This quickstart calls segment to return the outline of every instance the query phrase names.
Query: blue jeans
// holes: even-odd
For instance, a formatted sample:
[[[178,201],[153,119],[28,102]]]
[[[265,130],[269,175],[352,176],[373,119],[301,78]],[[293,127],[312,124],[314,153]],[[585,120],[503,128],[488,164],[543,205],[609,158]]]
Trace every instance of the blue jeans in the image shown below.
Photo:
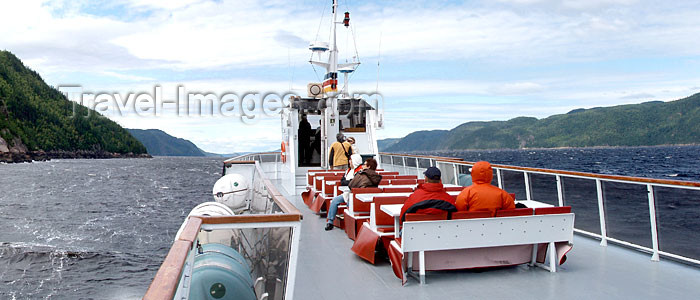
[[[333,198],[331,202],[330,201],[330,206],[328,210],[327,218],[327,222],[332,224],[336,216],[338,210],[338,206],[342,203],[346,203],[342,194]]]

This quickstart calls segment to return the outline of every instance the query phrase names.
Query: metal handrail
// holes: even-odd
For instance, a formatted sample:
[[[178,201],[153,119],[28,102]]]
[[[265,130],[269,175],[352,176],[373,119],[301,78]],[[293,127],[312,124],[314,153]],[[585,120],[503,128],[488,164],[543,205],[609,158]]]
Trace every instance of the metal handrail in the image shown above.
[[[654,191],[654,187],[666,187],[691,190],[700,190],[700,182],[658,179],[624,176],[598,174],[582,172],[535,168],[493,164],[492,166],[496,173],[498,186],[503,188],[503,180],[501,175],[503,171],[510,171],[523,172],[527,200],[531,199],[530,174],[541,174],[555,176],[557,185],[557,197],[559,206],[564,205],[564,198],[562,184],[562,177],[595,180],[601,235],[580,229],[575,229],[576,233],[582,234],[600,239],[603,246],[610,242],[652,253],[651,261],[659,261],[659,255],[686,263],[700,265],[700,260],[679,255],[659,250],[658,223],[656,217],[656,201]],[[647,186],[652,247],[650,248],[629,242],[609,237],[606,228],[606,213],[604,207],[605,198],[602,186],[603,182],[615,182]],[[379,153],[380,163],[385,160],[381,157],[387,157],[389,164],[398,166],[407,169],[419,168],[418,160],[415,167],[407,166],[405,158],[425,159],[429,160],[431,166],[437,166],[438,163],[450,166],[454,171],[454,183],[459,185],[458,166],[466,166],[471,167],[475,162],[462,161],[458,159],[445,157],[400,154],[392,153]]]
[[[185,270],[185,262],[196,245],[197,235],[202,227],[241,224],[255,224],[276,223],[299,224],[302,219],[302,213],[278,191],[276,187],[266,178],[259,162],[247,159],[253,157],[249,155],[243,155],[231,160],[227,160],[223,164],[254,164],[256,170],[262,177],[262,182],[269,196],[282,211],[282,213],[224,216],[203,216],[189,217],[185,226],[178,239],[174,242],[163,263],[157,272],[143,299],[154,300],[171,300],[176,295],[179,284]],[[299,232],[293,232],[292,243],[292,256],[298,249]],[[292,286],[289,290],[293,292],[293,280],[289,282]],[[294,229],[298,230],[301,226],[295,224]],[[264,155],[275,153],[264,153]]]

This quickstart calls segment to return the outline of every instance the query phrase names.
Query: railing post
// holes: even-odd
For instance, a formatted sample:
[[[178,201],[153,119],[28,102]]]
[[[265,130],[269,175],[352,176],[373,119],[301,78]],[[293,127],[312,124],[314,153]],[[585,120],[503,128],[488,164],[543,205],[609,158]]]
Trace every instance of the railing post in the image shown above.
[[[421,174],[420,169],[420,164],[418,160],[418,157],[416,157],[416,177],[417,175],[419,179]]]
[[[563,184],[560,175],[556,175],[557,190],[558,196],[558,202],[560,207],[563,206],[564,206],[563,191]]]
[[[402,159],[403,171],[402,173],[404,174],[408,174],[407,169],[406,162],[406,158],[407,157],[403,156],[400,158]]]
[[[525,182],[526,200],[531,200],[531,191],[530,182],[528,174],[528,172],[523,172]]]
[[[455,185],[459,185],[459,180],[458,175],[459,177],[458,167],[460,166],[456,165],[458,164],[452,163],[454,172],[454,183]]]
[[[658,236],[656,215],[655,204],[655,198],[653,186],[651,184],[647,184],[648,196],[649,205],[650,223],[651,227],[652,247],[653,253],[651,259],[653,261],[659,261],[659,249]]]
[[[503,182],[501,174],[501,170],[502,169],[498,168],[496,170],[498,186],[499,188],[503,189]]]
[[[601,233],[601,246],[607,246],[607,242],[606,221],[604,209],[604,199],[603,194],[602,183],[600,179],[596,179],[597,195],[598,200],[599,214]]]
[[[301,228],[300,224],[294,224],[290,229],[292,232],[289,260],[289,265],[287,282],[287,286],[285,292],[285,299],[292,299],[294,292],[294,288],[296,281],[297,266],[299,246],[300,242],[301,236],[300,232]]]

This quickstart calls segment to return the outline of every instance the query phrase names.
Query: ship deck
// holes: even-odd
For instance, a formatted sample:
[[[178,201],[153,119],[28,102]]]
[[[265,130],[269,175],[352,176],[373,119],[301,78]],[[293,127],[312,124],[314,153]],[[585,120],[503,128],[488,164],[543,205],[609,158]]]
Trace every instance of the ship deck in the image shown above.
[[[294,299],[446,299],[475,298],[504,299],[516,297],[527,299],[589,299],[593,298],[616,299],[700,299],[700,289],[696,286],[700,279],[700,269],[668,260],[652,262],[649,254],[614,245],[601,246],[598,240],[578,235],[574,239],[574,248],[569,254],[566,263],[558,267],[555,274],[542,269],[525,265],[492,269],[427,272],[426,285],[421,285],[412,277],[404,287],[394,275],[388,260],[381,260],[375,265],[370,264],[355,255],[350,249],[353,243],[342,230],[323,231],[325,219],[316,215],[305,206],[300,196],[302,189],[298,185],[294,195],[289,195],[280,182],[273,180],[280,190],[305,215],[302,224]]]

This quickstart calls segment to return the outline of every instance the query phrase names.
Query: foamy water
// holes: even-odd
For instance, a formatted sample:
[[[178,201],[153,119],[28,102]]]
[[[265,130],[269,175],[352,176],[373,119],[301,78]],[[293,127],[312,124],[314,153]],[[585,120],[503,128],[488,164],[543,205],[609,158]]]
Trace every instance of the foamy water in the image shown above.
[[[191,208],[197,204],[211,199],[211,188],[220,175],[222,159],[200,158],[155,158],[151,159],[76,160],[57,160],[37,163],[0,165],[0,225],[3,229],[0,236],[0,299],[140,299],[168,251],[176,231]]]

